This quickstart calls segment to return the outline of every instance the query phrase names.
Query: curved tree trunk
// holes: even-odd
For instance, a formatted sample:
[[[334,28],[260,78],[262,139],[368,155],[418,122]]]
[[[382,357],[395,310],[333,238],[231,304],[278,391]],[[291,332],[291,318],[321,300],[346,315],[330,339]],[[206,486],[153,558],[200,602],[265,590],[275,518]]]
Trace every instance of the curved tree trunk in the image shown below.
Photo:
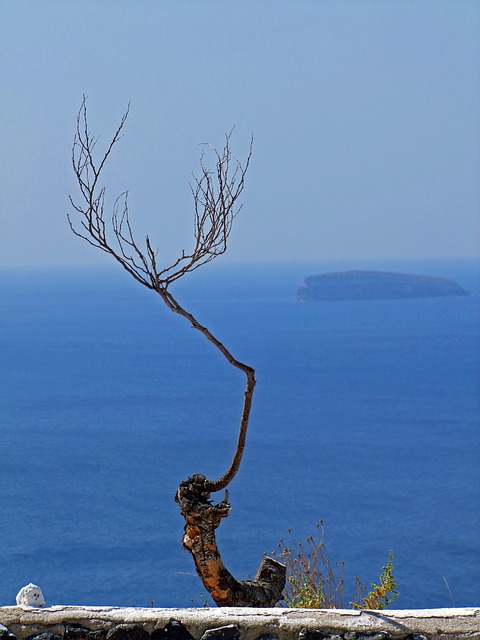
[[[214,172],[207,168],[201,155],[201,175],[191,188],[194,201],[194,249],[190,252],[182,251],[180,257],[167,267],[159,269],[156,253],[147,235],[143,249],[135,240],[129,218],[127,191],[114,201],[110,224],[106,224],[104,206],[106,189],[98,184],[103,168],[113,148],[119,140],[128,114],[127,109],[105,153],[98,163],[93,157],[97,139],[89,132],[85,96],[77,118],[77,128],[72,150],[72,163],[82,197],[81,205],[70,202],[79,216],[78,226],[67,216],[73,233],[97,248],[109,254],[139,283],[159,294],[170,310],[184,317],[220,351],[230,364],[246,374],[246,386],[236,448],[230,467],[220,478],[211,482],[201,475],[193,475],[179,486],[176,497],[186,522],[183,544],[193,555],[198,574],[217,604],[223,606],[272,606],[280,600],[285,583],[285,567],[273,559],[264,558],[253,581],[237,581],[223,565],[215,540],[215,531],[221,520],[229,514],[228,493],[221,503],[213,505],[209,499],[211,493],[226,488],[238,471],[244,450],[255,382],[255,372],[253,368],[235,359],[222,343],[190,313],[183,309],[169,291],[169,286],[182,277],[214,259],[225,252],[233,221],[240,208],[237,202],[244,188],[244,179],[251,159],[253,138],[244,166],[232,156],[229,145],[230,135],[226,135],[223,152],[210,148],[214,155],[216,168]]]
[[[277,561],[264,556],[253,581],[240,581],[234,578],[224,565],[216,543],[215,529],[219,526],[221,519],[229,516],[228,490],[223,501],[214,506],[210,498],[211,493],[224,489],[236,475],[243,455],[255,383],[255,372],[253,368],[235,359],[222,343],[212,335],[210,331],[199,323],[192,314],[183,309],[168,291],[160,288],[156,290],[171,310],[186,318],[194,328],[201,332],[223,354],[230,364],[244,372],[246,376],[246,387],[237,443],[233,458],[228,470],[217,480],[211,481],[201,474],[193,475],[179,485],[175,498],[185,519],[183,546],[192,554],[197,572],[204,585],[218,606],[272,607],[281,599],[286,579],[286,567]]]
[[[240,581],[234,578],[223,564],[216,542],[215,531],[221,520],[229,515],[228,490],[223,501],[216,505],[209,500],[210,494],[206,488],[210,483],[203,475],[198,474],[192,476],[180,484],[175,499],[179,504],[186,523],[184,531],[183,545],[193,556],[197,572],[201,578],[204,585],[218,606],[272,607],[281,599],[286,577],[286,567],[272,558],[264,556],[253,581]]]

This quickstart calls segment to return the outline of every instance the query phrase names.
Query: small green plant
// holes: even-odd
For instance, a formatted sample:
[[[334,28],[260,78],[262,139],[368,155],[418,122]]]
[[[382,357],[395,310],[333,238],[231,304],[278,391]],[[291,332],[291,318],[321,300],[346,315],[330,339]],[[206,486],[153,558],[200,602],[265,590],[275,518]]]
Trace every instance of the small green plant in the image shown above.
[[[316,532],[304,541],[296,542],[291,530],[287,530],[290,538],[287,544],[282,538],[277,545],[279,552],[274,552],[273,556],[285,564],[287,569],[287,578],[283,600],[288,607],[295,608],[343,608],[345,599],[344,594],[345,585],[344,572],[344,563],[331,562],[327,552],[324,540],[324,526],[322,520],[316,526]],[[362,586],[357,578],[355,590],[363,595]]]
[[[273,557],[284,563],[287,568],[287,579],[283,599],[288,608],[318,608],[337,609],[345,607],[345,570],[344,563],[332,562],[329,557],[325,546],[323,520],[316,525],[316,532],[303,542],[295,542],[292,531],[288,530],[290,540],[286,543],[282,538],[278,543],[278,552],[273,552]],[[380,577],[380,585],[372,584],[372,591],[365,595],[367,590],[358,577],[354,579],[353,595],[349,606],[358,609],[382,609],[389,604],[397,597],[396,582],[393,576],[393,555],[390,551],[389,560]]]
[[[288,606],[292,608],[324,608],[325,594],[322,583],[315,588],[311,587],[304,575],[302,578],[303,583],[300,587],[295,582],[296,579],[291,575],[288,579],[294,591],[294,596],[292,593],[292,600],[288,601]]]
[[[371,585],[372,589],[363,600],[362,605],[355,602],[349,603],[356,609],[371,609],[382,610],[390,604],[400,595],[396,589],[398,585],[393,575],[393,552],[390,550],[388,563],[383,567],[383,571],[380,576],[380,585],[373,583]]]

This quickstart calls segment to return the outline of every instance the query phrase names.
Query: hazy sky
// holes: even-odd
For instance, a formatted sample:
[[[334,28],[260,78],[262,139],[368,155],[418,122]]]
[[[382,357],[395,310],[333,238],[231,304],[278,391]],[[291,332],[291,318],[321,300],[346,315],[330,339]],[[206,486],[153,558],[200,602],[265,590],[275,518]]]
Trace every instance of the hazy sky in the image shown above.
[[[0,0],[1,117],[0,122],[0,265],[33,264],[88,264],[104,260],[101,254],[72,235],[66,221],[69,194],[77,195],[69,158],[76,116],[84,92],[88,97],[91,128],[107,144],[129,100],[132,108],[124,136],[111,159],[106,185],[111,198],[129,188],[131,215],[140,236],[147,232],[167,259],[189,247],[193,212],[188,182],[197,167],[201,141],[221,145],[223,134],[236,125],[231,146],[242,159],[254,134],[254,155],[244,194],[244,208],[233,232],[229,261],[336,260],[467,257],[480,256],[480,2],[474,0],[72,0]]]

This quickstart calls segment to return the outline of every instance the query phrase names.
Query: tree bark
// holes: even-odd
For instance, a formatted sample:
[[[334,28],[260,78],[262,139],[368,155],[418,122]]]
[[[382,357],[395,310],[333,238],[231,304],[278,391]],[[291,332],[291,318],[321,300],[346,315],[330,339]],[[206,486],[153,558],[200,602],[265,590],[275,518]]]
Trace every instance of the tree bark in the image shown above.
[[[252,139],[246,161],[243,165],[232,156],[229,145],[231,133],[226,135],[223,152],[209,146],[215,157],[215,170],[208,169],[201,155],[201,173],[191,188],[194,201],[194,248],[189,252],[182,251],[180,257],[167,267],[159,268],[157,261],[157,252],[146,235],[144,247],[136,242],[129,218],[127,191],[115,199],[110,223],[106,223],[104,206],[106,189],[98,184],[103,168],[113,148],[119,140],[128,115],[127,109],[106,151],[98,162],[94,157],[94,150],[97,140],[90,132],[87,120],[86,98],[84,97],[77,119],[77,126],[72,149],[72,163],[82,197],[81,204],[71,203],[79,217],[79,223],[74,224],[69,215],[68,220],[73,233],[97,248],[109,254],[139,283],[159,294],[170,310],[184,317],[220,351],[230,364],[243,372],[247,379],[236,449],[230,466],[220,478],[210,481],[200,475],[194,475],[180,485],[176,497],[186,522],[183,544],[193,555],[198,574],[217,604],[223,606],[272,606],[280,600],[285,583],[285,567],[273,559],[264,558],[253,581],[237,581],[223,565],[217,546],[214,533],[222,518],[229,514],[228,492],[224,501],[214,506],[209,499],[211,493],[226,488],[238,471],[243,456],[255,382],[255,369],[236,359],[217,338],[190,313],[181,307],[169,290],[170,285],[182,277],[225,253],[234,218],[242,207],[238,205],[252,153]]]
[[[216,543],[215,530],[219,525],[222,518],[228,517],[230,509],[227,490],[224,500],[215,506],[210,499],[209,482],[203,475],[197,474],[191,476],[179,486],[175,499],[179,504],[186,523],[184,531],[183,546],[192,554],[197,571],[204,585],[218,606],[245,607],[272,607],[281,599],[286,577],[286,567],[272,558],[264,557],[252,581],[241,581],[234,578],[223,563]]]

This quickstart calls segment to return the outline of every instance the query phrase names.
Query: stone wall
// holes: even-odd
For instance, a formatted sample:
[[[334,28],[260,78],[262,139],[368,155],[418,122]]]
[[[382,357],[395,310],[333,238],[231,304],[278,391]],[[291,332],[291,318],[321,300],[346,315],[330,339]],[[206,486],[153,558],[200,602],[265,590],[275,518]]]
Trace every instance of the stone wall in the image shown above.
[[[375,611],[333,610],[217,608],[176,609],[95,607],[57,606],[46,608],[35,608],[24,606],[0,607],[0,640],[377,640],[397,639],[402,640],[480,640],[480,608],[419,610]]]

